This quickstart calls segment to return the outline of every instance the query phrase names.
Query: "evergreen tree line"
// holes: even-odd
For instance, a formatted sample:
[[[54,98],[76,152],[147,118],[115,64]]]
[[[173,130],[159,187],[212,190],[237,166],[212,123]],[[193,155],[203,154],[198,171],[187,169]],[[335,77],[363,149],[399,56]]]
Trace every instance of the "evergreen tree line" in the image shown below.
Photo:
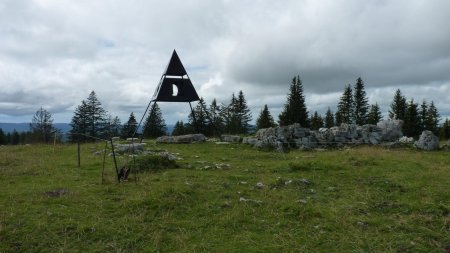
[[[336,112],[333,113],[329,106],[324,117],[316,111],[310,115],[306,106],[302,83],[298,75],[292,80],[287,99],[282,112],[278,115],[278,124],[284,126],[298,123],[304,127],[308,127],[314,130],[324,127],[328,128],[341,125],[342,123],[362,125],[367,124],[377,124],[383,117],[379,106],[377,103],[369,105],[367,96],[363,80],[359,77],[353,87],[349,84],[345,87],[338,103]],[[411,99],[408,102],[398,89],[394,95],[393,101],[390,106],[389,119],[399,119],[404,121],[403,130],[404,134],[408,136],[417,137],[424,130],[428,130],[432,131],[443,138],[448,138],[448,118],[440,129],[439,124],[440,115],[432,100],[429,104],[424,100],[420,106]],[[276,125],[266,105],[264,105],[257,120],[257,129],[270,127]]]

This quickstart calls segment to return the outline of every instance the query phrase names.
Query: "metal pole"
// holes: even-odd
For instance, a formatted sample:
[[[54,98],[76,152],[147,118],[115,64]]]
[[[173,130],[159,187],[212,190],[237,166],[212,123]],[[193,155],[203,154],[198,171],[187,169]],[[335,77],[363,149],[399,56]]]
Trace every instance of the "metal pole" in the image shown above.
[[[110,141],[112,148],[112,152],[114,161],[115,167],[116,172],[118,181],[120,183],[119,171],[118,170],[116,158],[115,154],[113,141],[111,137]]]
[[[102,185],[104,182],[104,174],[105,168],[106,154],[108,142],[106,140],[105,145],[104,152],[103,161],[102,176]]]
[[[78,164],[78,168],[80,168],[81,164],[80,159],[81,161],[80,154],[80,138],[78,134],[77,135],[77,150]]]
[[[194,111],[192,107],[191,102],[189,102],[189,104],[193,118],[194,122],[194,127],[197,134],[198,132],[198,127]]]

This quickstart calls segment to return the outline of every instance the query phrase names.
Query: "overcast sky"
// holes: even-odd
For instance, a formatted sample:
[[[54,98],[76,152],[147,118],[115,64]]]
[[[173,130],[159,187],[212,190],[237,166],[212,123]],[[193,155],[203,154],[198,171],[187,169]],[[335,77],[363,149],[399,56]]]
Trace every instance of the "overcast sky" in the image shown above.
[[[303,82],[308,111],[324,113],[328,105],[334,111],[345,84],[354,84],[357,77],[363,77],[370,103],[378,102],[385,115],[396,89],[400,88],[406,97],[419,102],[433,100],[443,116],[450,116],[450,1],[428,0],[303,0],[281,1],[236,0],[208,1],[90,0],[1,0],[0,5],[0,122],[30,122],[32,116],[41,106],[51,112],[55,122],[70,122],[74,108],[94,90],[105,108],[111,115],[120,117],[124,123],[132,111],[140,119],[175,48],[199,94],[209,103],[215,97],[219,102],[228,103],[232,94],[243,90],[255,120],[264,104],[268,104],[270,111],[276,119],[284,103],[293,75],[300,75]],[[186,121],[189,110],[188,104],[160,103],[166,123],[171,124],[178,120]]]

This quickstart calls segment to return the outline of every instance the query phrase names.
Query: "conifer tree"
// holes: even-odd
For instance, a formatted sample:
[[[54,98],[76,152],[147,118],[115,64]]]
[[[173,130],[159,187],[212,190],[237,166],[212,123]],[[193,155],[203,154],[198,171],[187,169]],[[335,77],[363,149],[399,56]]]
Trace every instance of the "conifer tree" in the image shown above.
[[[164,119],[163,119],[161,111],[157,103],[155,101],[151,107],[150,112],[145,121],[144,128],[144,134],[143,132],[144,137],[149,138],[154,138],[162,136],[166,134],[166,125]]]
[[[317,130],[322,127],[323,127],[324,124],[323,119],[318,113],[316,110],[311,118],[310,123],[310,128],[313,130]]]
[[[90,139],[85,135],[88,135],[88,126],[90,125],[88,117],[88,107],[85,100],[83,100],[80,105],[78,105],[74,112],[74,116],[72,117],[70,125],[71,127],[69,138],[70,141],[73,142],[79,141],[83,142]]]
[[[6,141],[6,136],[3,130],[0,128],[0,145],[3,145],[7,144]]]
[[[420,133],[420,126],[419,117],[418,104],[413,102],[415,101],[412,98],[407,105],[404,121],[403,130],[404,135],[411,137],[416,137],[421,134]]]
[[[296,123],[300,123],[300,125],[304,127],[308,127],[309,125],[308,117],[308,113],[305,102],[305,98],[303,92],[303,88],[302,83],[299,76],[293,78],[290,88],[289,94],[287,96],[287,101],[282,112],[280,113],[279,118],[279,125],[282,126],[290,125]]]
[[[368,118],[367,123],[370,124],[375,125],[382,120],[382,115],[378,104],[376,103],[371,105],[370,110],[368,114]]]
[[[440,116],[436,107],[435,106],[433,101],[431,101],[431,102],[428,109],[426,120],[426,128],[431,131],[435,134],[438,134],[438,127]]]
[[[328,107],[325,117],[325,126],[326,128],[330,128],[334,126],[335,126],[334,117],[334,115],[330,108],[331,107]]]
[[[352,89],[350,85],[347,85],[345,88],[343,93],[338,104],[338,107],[336,115],[336,121],[338,124],[343,123],[349,124],[353,123],[354,115],[354,108],[353,104],[354,104],[352,93]]]
[[[216,99],[214,98],[209,107],[209,116],[211,121],[210,128],[211,128],[209,132],[210,132],[212,136],[218,136],[223,130],[224,124],[223,119],[221,116],[221,106],[218,105]]]
[[[419,118],[420,126],[420,130],[423,131],[427,129],[427,122],[428,110],[428,106],[425,100],[424,99],[420,107]]]
[[[110,138],[113,137],[117,137],[121,135],[122,129],[122,124],[120,119],[116,116],[114,118],[110,115],[109,115],[107,120],[108,124],[108,134]]]
[[[11,135],[11,140],[10,144],[13,145],[18,145],[20,141],[20,136],[17,130],[15,129],[14,129]]]
[[[171,135],[174,136],[184,135],[187,134],[186,130],[187,130],[183,122],[184,121],[177,121],[175,125]]]
[[[95,140],[97,138],[102,138],[108,136],[107,125],[106,110],[104,110],[94,91],[92,91],[89,95],[87,99],[82,101],[81,105],[76,108],[75,112],[70,124],[72,128],[70,132],[71,134],[70,141],[76,141],[78,137],[81,141],[88,140]],[[77,133],[84,134],[79,136],[77,134]],[[93,137],[93,138],[86,137],[86,135]]]
[[[50,142],[52,138],[52,134],[53,134],[58,131],[53,125],[53,121],[51,113],[41,107],[35,114],[32,119],[32,123],[30,123],[30,129],[32,133],[38,137],[39,141],[46,143]]]
[[[360,76],[356,81],[356,83],[354,87],[354,122],[358,125],[362,125],[367,124],[368,110],[369,110],[368,99],[367,99],[363,81],[362,80]]]
[[[406,99],[402,94],[400,90],[401,89],[397,89],[390,107],[391,107],[390,111],[389,112],[389,118],[392,119],[397,119],[404,120],[405,118],[406,111],[407,105]]]
[[[121,137],[124,138],[124,139],[133,137],[133,136],[136,132],[138,123],[137,122],[133,112],[131,112],[131,113],[128,120],[124,125],[121,131]]]
[[[209,122],[208,118],[207,113],[205,110],[206,108],[206,104],[203,98],[200,98],[200,99],[193,111],[193,113],[196,115],[192,115],[192,112],[189,116],[189,123],[193,128],[195,133],[196,132],[201,133],[207,135],[209,135]]]
[[[272,116],[268,108],[267,104],[265,104],[258,117],[256,123],[256,128],[257,130],[265,128],[273,127],[276,125]]]
[[[449,139],[450,137],[450,120],[447,118],[444,122],[440,130],[440,135],[441,139]]]
[[[236,99],[235,112],[237,117],[238,127],[238,133],[241,134],[247,134],[250,129],[250,123],[252,119],[252,117],[250,109],[248,108],[246,100],[242,90],[240,90],[238,94],[237,101]]]

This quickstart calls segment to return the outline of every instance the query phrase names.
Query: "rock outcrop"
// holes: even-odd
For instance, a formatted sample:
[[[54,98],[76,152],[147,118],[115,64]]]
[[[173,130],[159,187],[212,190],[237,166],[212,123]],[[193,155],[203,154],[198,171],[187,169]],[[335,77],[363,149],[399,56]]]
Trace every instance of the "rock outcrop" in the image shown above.
[[[424,131],[423,131],[419,138],[419,140],[415,142],[415,146],[419,149],[430,151],[439,149],[439,138],[433,134],[433,132],[426,130]]]
[[[244,138],[243,143],[247,143],[259,149],[275,149],[279,151],[283,151],[290,148],[301,149],[305,150],[322,147],[342,146],[348,144],[368,144],[375,145],[384,142],[396,141],[404,135],[401,130],[403,123],[401,120],[384,120],[375,125],[366,124],[368,125],[358,126],[354,124],[344,124],[329,128],[321,128],[317,131],[304,128],[297,124],[272,128],[259,129],[254,138],[250,137]]]
[[[203,142],[207,140],[206,136],[202,134],[187,134],[189,135],[171,136],[163,136],[159,137],[156,139],[156,143],[186,143]]]

